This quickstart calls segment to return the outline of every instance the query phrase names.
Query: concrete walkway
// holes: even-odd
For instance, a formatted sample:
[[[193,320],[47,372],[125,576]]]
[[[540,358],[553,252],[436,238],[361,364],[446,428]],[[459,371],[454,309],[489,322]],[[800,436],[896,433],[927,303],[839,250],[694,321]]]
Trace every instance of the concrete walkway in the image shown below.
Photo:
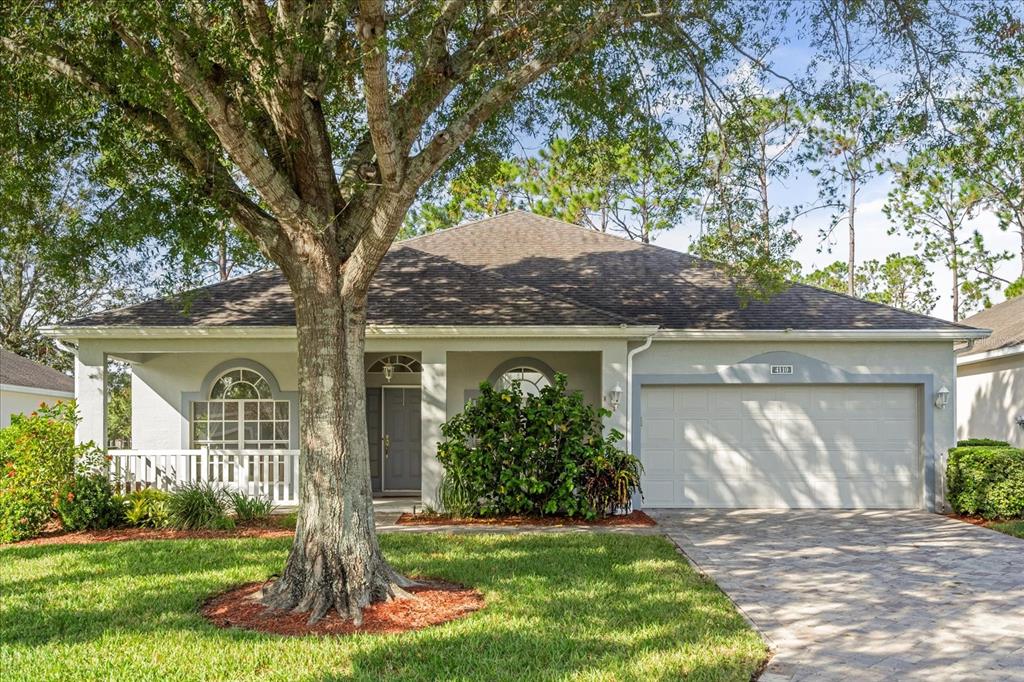
[[[767,639],[775,654],[761,679],[765,682],[788,680],[1024,680],[1024,541],[937,515],[914,511],[647,511],[691,560],[726,592]]]

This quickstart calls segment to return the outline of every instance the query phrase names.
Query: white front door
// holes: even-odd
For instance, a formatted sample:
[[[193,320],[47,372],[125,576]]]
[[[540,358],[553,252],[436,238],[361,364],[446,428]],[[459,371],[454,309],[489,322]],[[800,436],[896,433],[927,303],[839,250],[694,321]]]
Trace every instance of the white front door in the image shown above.
[[[842,385],[741,385],[645,386],[641,392],[641,458],[645,468],[642,484],[646,507],[827,508],[916,508],[922,505],[919,390],[911,386],[846,384]]]

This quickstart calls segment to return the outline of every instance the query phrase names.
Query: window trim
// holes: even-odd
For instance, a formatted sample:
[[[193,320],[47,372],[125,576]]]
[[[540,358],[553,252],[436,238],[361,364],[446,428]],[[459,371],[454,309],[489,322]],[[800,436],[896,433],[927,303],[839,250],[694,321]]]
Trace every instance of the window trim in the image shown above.
[[[230,370],[245,369],[260,373],[270,386],[271,400],[278,401],[287,401],[289,405],[289,435],[287,449],[298,449],[299,438],[298,399],[298,391],[285,391],[281,389],[274,373],[261,363],[247,358],[234,358],[217,364],[206,374],[197,391],[183,391],[180,395],[180,410],[181,420],[180,439],[182,449],[190,449],[193,445],[193,420],[192,403],[199,401],[208,401],[214,382]],[[239,433],[239,441],[243,442],[242,433]]]

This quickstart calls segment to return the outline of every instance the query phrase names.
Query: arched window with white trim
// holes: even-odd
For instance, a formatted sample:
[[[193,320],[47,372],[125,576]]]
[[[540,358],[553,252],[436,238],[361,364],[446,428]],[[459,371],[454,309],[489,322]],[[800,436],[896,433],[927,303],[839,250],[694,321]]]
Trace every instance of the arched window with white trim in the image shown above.
[[[542,389],[551,385],[551,380],[543,370],[533,367],[524,365],[510,368],[504,371],[497,380],[496,387],[500,390],[511,388],[514,383],[518,382],[523,395],[538,395]]]
[[[208,447],[216,449],[251,449],[268,450],[289,448],[291,432],[291,401],[276,399],[270,380],[260,372],[246,367],[236,367],[224,371],[212,382],[207,399],[192,402],[192,447]]]

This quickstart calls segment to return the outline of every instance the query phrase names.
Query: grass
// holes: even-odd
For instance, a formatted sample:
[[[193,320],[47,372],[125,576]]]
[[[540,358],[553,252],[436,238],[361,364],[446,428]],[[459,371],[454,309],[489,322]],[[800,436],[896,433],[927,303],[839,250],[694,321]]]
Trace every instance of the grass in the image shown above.
[[[53,679],[212,680],[676,680],[749,680],[767,654],[764,645],[715,585],[697,575],[662,537],[621,535],[454,535],[429,533],[381,536],[386,554],[401,571],[471,584],[484,592],[488,606],[462,620],[402,635],[307,638],[291,638],[215,628],[197,614],[197,606],[208,596],[236,584],[263,579],[282,567],[289,539],[180,540],[108,543],[87,545],[11,546],[0,549],[0,665],[5,681]]]
[[[986,525],[991,528],[998,531],[1015,537],[1024,539],[1024,520],[1011,520],[1013,521],[997,522],[992,522]]]

